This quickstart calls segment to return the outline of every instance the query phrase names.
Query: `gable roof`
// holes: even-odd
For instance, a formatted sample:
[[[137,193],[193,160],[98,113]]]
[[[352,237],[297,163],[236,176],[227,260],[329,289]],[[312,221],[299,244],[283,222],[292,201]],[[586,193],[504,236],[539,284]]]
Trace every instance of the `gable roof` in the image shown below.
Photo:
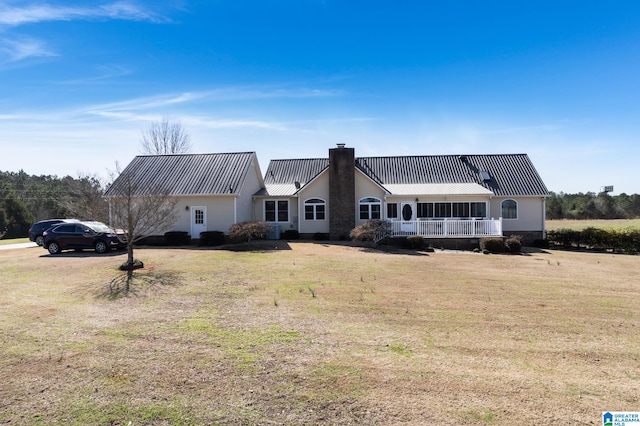
[[[491,191],[495,196],[548,196],[548,190],[534,167],[527,154],[491,154],[489,155],[444,155],[422,156],[382,157],[361,157],[356,159],[357,166],[374,180],[382,185],[397,184],[435,184],[458,183],[472,183],[477,184]],[[483,176],[483,172],[488,172],[488,180]]]
[[[359,157],[355,159],[355,166],[376,183],[391,193],[399,195],[423,193],[440,194],[465,194],[469,195],[492,194],[499,196],[548,196],[548,190],[526,154],[492,154],[490,155],[463,155],[404,156],[388,157]],[[294,195],[327,168],[329,163],[328,159],[281,160],[271,160],[265,176],[265,190],[255,195]],[[299,186],[294,184],[299,181]]]
[[[131,177],[131,186],[134,190],[135,195],[151,195],[159,189],[173,196],[196,195],[238,195],[241,190],[250,167],[254,166],[258,168],[257,173],[258,179],[262,179],[254,152],[241,152],[239,153],[193,154],[148,155],[136,156],[131,162],[120,174],[106,192],[105,197],[114,196],[124,191],[128,183],[127,179]]]
[[[300,159],[278,160],[271,160],[267,169],[264,180],[265,187],[255,195],[260,196],[283,196],[294,195],[303,187],[309,183],[323,172],[328,167],[329,161],[327,158],[316,158],[314,159]]]

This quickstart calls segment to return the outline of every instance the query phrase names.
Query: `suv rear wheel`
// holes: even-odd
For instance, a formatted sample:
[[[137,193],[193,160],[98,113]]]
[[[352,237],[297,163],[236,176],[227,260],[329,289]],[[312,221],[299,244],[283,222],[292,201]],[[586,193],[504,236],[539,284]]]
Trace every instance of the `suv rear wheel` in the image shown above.
[[[47,248],[50,254],[54,255],[60,253],[61,249],[58,243],[54,241],[55,242],[50,242]]]
[[[107,244],[103,241],[100,240],[95,243],[95,251],[100,254],[105,253],[109,251],[109,248]]]
[[[41,235],[40,235],[35,238],[36,245],[37,244],[39,246],[43,246],[44,244],[44,237]]]

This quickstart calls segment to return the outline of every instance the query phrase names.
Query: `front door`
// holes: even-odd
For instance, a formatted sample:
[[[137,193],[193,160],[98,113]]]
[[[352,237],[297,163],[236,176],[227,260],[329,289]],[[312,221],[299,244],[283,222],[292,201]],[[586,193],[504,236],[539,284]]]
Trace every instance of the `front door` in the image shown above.
[[[415,234],[415,209],[413,203],[401,203],[401,213],[400,211],[401,219],[401,231],[406,233]]]
[[[207,230],[206,217],[206,207],[204,206],[191,207],[191,239],[200,239],[200,233]]]

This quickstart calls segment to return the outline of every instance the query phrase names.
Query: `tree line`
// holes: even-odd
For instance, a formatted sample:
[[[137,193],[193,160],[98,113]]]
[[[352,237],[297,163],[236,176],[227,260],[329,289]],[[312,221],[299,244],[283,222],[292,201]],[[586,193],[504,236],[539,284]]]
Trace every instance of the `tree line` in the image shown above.
[[[574,194],[558,193],[550,192],[546,202],[546,219],[629,219],[640,218],[640,195],[636,194],[628,195],[624,193],[613,196],[605,192],[597,193],[591,192]]]
[[[105,186],[100,178],[90,175],[81,175],[77,177],[66,176],[61,178],[56,176],[47,175],[37,176],[28,174],[23,171],[17,172],[0,172],[0,234],[4,234],[4,238],[17,238],[27,236],[27,232],[32,223],[39,220],[53,218],[76,218],[88,220],[96,220],[106,222],[108,218],[108,205],[103,197]]]

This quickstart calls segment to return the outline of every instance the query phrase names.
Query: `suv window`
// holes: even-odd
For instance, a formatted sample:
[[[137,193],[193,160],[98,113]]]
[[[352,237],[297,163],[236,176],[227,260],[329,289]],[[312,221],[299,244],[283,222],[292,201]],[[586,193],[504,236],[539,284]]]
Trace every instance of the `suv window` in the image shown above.
[[[72,233],[76,232],[76,225],[72,224],[67,224],[65,225],[61,225],[55,228],[55,232],[58,233]]]

